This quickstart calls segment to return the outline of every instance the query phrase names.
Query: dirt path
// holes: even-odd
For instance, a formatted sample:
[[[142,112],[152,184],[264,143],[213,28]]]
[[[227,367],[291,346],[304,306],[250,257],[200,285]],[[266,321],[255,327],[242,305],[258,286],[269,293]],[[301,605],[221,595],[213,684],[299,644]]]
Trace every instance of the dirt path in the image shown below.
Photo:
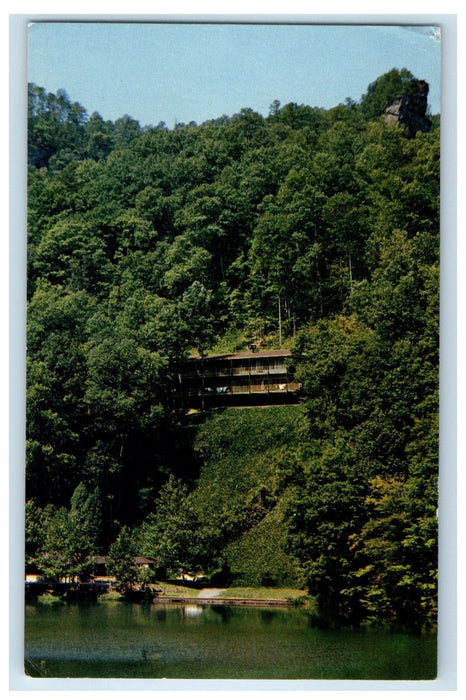
[[[225,592],[226,589],[222,589],[206,588],[207,589],[202,589],[199,591],[198,598],[206,599],[218,597],[221,593]]]

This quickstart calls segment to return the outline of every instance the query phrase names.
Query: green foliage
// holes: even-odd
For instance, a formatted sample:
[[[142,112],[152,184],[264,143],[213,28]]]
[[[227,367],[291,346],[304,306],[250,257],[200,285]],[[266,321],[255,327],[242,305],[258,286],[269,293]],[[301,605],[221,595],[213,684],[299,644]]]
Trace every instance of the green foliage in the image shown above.
[[[44,550],[45,536],[45,518],[43,510],[32,500],[28,500],[25,505],[25,548],[26,566],[33,563],[37,553]]]
[[[287,546],[287,537],[283,509],[283,498],[279,503],[271,511],[265,508],[261,519],[237,539],[226,546],[225,553],[225,559],[231,577],[237,585],[256,586],[277,586],[296,585],[300,580],[299,561],[289,554]]]
[[[92,569],[92,557],[98,555],[98,539],[101,528],[100,517],[100,497],[98,488],[91,495],[82,483],[77,486],[72,495],[69,510],[64,507],[57,509],[49,506],[42,510],[30,501],[26,507],[26,549],[29,554],[27,562],[35,565],[46,579],[54,581],[73,581],[89,575]]]
[[[117,580],[117,590],[120,592],[130,589],[138,582],[138,572],[134,562],[134,546],[129,529],[125,525],[121,530],[116,540],[110,546],[106,563],[108,574]]]
[[[163,485],[155,502],[155,510],[141,528],[139,539],[141,549],[146,555],[156,558],[160,572],[170,573],[176,575],[181,572],[188,572],[199,573],[201,569],[201,560],[206,554],[198,535],[198,525],[196,514],[189,503],[187,486],[171,475],[167,483]]]
[[[437,524],[433,502],[423,502],[416,493],[414,499],[411,480],[406,481],[391,477],[387,478],[375,477],[370,482],[370,495],[365,499],[370,509],[369,518],[358,533],[350,538],[351,546],[356,552],[362,566],[353,573],[352,582],[365,608],[366,617],[378,621],[387,622],[396,627],[420,629],[426,625],[436,625],[437,553]],[[342,591],[342,595],[354,595],[354,590]]]
[[[316,595],[321,613],[343,621],[357,622],[366,618],[415,629],[434,621],[436,608],[436,523],[438,452],[438,347],[437,266],[432,234],[418,234],[410,241],[404,232],[395,231],[382,249],[381,261],[371,280],[357,286],[349,302],[358,316],[322,321],[298,338],[294,358],[297,375],[302,381],[312,440],[307,461],[300,466],[301,474],[294,478],[300,484],[289,510],[291,548],[302,563],[310,593]]]
[[[55,165],[66,163],[77,158],[76,150],[80,150],[85,138],[86,111],[79,103],[71,103],[68,96],[64,90],[59,90],[56,96],[31,83],[28,87],[28,154],[29,162],[38,167],[47,166],[53,155],[55,159]]]
[[[329,110],[275,100],[266,118],[248,109],[206,123],[143,128],[127,114],[113,123],[71,101],[63,90],[53,94],[29,85],[29,124],[27,382],[26,550],[29,563],[41,555],[43,570],[55,577],[84,573],[86,557],[109,544],[125,585],[133,585],[129,551],[155,556],[165,571],[191,570],[256,583],[305,581],[324,615],[355,623],[367,619],[417,627],[435,616],[436,520],[438,436],[439,118],[428,133],[410,134],[379,119],[388,104],[425,86],[405,69],[393,69],[373,82],[357,104],[350,100]],[[178,361],[188,353],[245,349],[250,342],[268,347],[278,340],[279,314],[283,346],[293,348],[292,368],[302,385],[302,405],[224,410],[188,421],[174,405],[171,389]]]
[[[413,88],[412,84],[414,77],[406,68],[399,70],[393,69],[380,77],[368,86],[367,92],[361,98],[360,106],[363,113],[366,118],[371,119],[380,116],[389,105],[392,104],[395,98],[403,94],[410,94]]]
[[[70,516],[76,527],[89,539],[90,545],[94,553],[99,552],[100,537],[102,526],[102,517],[101,494],[98,485],[90,494],[82,481],[75,490],[71,498]]]
[[[195,281],[183,294],[178,306],[178,313],[188,329],[190,346],[197,347],[201,354],[207,350],[211,345],[214,338],[214,323],[212,319],[212,307],[213,303],[212,292],[204,287],[199,281]]]
[[[304,433],[306,421],[300,406],[270,406],[258,408],[234,409],[212,414],[199,428],[195,442],[195,448],[203,464],[195,489],[189,497],[199,520],[199,529],[210,553],[209,571],[223,570],[225,576],[248,584],[267,580],[275,584],[294,582],[297,576],[296,561],[287,554],[284,537],[283,498],[285,498],[286,472],[297,458],[297,444]]]

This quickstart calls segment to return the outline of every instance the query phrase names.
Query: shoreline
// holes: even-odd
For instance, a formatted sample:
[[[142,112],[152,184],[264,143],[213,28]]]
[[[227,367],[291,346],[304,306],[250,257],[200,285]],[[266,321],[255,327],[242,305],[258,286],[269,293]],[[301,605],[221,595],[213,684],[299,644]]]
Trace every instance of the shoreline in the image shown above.
[[[75,601],[92,599],[96,602],[116,602],[145,603],[157,605],[187,605],[208,606],[217,605],[263,607],[295,607],[297,603],[293,597],[268,597],[207,595],[201,596],[192,596],[174,593],[167,595],[162,594],[149,596],[144,600],[135,596],[133,600],[129,597],[125,600],[125,596],[113,590],[99,593],[93,592],[90,587],[86,590],[81,589],[82,598],[77,590]],[[56,592],[52,592],[51,588],[47,589],[41,593],[32,592],[36,586],[28,584],[25,603],[40,602],[44,603],[57,602],[65,602],[64,597]],[[299,607],[304,604],[300,601]]]
[[[176,597],[155,596],[150,604],[166,604],[199,605],[203,606],[208,605],[252,606],[257,607],[261,606],[266,607],[287,607],[291,605],[291,601],[283,599],[265,599],[243,598],[223,598],[219,597],[203,598],[196,597],[192,598],[178,596]]]

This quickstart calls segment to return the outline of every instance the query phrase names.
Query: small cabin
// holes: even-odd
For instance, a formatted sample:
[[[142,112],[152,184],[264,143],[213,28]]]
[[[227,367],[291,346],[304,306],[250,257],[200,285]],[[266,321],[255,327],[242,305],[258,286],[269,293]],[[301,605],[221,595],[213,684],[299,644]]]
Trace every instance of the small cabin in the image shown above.
[[[287,362],[291,356],[291,350],[258,350],[256,351],[188,357],[178,368],[178,382],[175,393],[183,405],[202,408],[207,405],[253,404],[297,402],[296,393],[300,387],[287,368]]]
[[[114,580],[108,576],[107,565],[107,557],[100,556],[90,557],[92,565],[94,579],[103,580]],[[138,569],[147,569],[154,570],[157,564],[157,560],[151,557],[133,556],[133,565]]]

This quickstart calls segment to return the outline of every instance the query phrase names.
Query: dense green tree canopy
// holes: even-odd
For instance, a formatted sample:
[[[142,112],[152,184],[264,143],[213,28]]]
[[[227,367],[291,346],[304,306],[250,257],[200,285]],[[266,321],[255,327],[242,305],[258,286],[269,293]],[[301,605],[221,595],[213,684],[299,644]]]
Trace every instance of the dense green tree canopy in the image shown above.
[[[53,95],[32,84],[29,91],[27,459],[28,558],[56,550],[61,539],[66,545],[66,560],[76,573],[84,556],[98,547],[121,561],[137,548],[159,559],[163,569],[240,573],[244,580],[283,580],[279,573],[306,584],[327,616],[355,622],[365,618],[399,624],[432,620],[435,614],[438,382],[439,128],[423,133],[385,122],[381,116],[396,96],[413,94],[422,84],[405,68],[377,77],[357,104],[350,100],[329,110],[275,100],[266,118],[250,109],[201,124],[143,127],[127,114],[113,123],[71,101],[63,90]],[[281,341],[293,350],[292,368],[301,383],[301,428],[287,431],[283,410],[263,422],[264,437],[277,442],[277,450],[269,452],[249,422],[243,436],[249,451],[238,452],[236,438],[206,450],[211,438],[172,401],[177,362],[189,353],[246,349],[249,343],[275,348]],[[213,478],[224,467],[226,486],[215,510],[204,479]],[[254,542],[278,532],[277,561],[259,555]],[[231,429],[229,422],[207,422],[220,441]],[[75,534],[78,520],[87,534],[82,541]]]

